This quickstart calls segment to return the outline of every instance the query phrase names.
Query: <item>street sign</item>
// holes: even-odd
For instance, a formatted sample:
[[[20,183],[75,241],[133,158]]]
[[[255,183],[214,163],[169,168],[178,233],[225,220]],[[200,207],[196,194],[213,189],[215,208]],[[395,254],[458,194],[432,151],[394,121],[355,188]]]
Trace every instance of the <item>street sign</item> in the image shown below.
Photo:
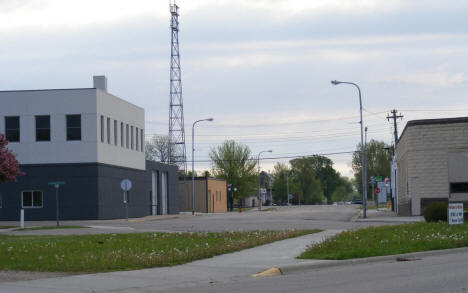
[[[125,191],[129,191],[132,187],[132,183],[129,179],[125,179],[123,180],[122,180],[120,185],[122,190]]]
[[[376,181],[382,181],[383,180],[382,176],[375,176],[374,179]]]
[[[381,188],[377,187],[375,189],[375,193],[378,194],[379,194],[381,190],[379,189]]]
[[[449,225],[458,224],[463,224],[464,216],[463,203],[449,203],[448,211]]]
[[[55,187],[55,188],[59,188],[60,185],[65,185],[65,182],[63,181],[51,181],[53,182],[49,182],[48,185],[51,185]]]

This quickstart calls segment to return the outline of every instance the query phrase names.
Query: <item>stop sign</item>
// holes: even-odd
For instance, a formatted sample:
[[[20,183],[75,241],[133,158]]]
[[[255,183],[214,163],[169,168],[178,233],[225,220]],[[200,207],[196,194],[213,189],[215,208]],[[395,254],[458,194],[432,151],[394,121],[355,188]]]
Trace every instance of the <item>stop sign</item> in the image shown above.
[[[379,194],[381,190],[379,189],[381,188],[377,187],[375,189],[375,193],[378,194]]]

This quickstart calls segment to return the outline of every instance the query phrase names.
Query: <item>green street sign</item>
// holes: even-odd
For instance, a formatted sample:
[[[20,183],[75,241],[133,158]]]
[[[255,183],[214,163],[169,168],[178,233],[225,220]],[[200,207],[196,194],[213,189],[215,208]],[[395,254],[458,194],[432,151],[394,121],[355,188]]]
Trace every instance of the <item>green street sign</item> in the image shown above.
[[[61,185],[65,185],[65,182],[63,181],[52,181],[54,182],[49,182],[48,185],[51,185],[57,188]]]
[[[382,181],[383,180],[382,176],[375,176],[374,179],[376,181]]]

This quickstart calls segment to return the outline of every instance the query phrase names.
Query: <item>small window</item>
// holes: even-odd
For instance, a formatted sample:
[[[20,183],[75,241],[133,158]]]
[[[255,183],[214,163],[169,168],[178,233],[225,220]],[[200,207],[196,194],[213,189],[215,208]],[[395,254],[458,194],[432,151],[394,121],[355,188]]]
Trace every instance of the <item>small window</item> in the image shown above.
[[[139,130],[140,129],[136,128],[136,138],[135,143],[136,141],[136,147],[135,145],[137,152],[139,149]]]
[[[102,116],[100,117],[101,131],[101,142],[104,142],[104,116]]]
[[[128,150],[129,146],[129,126],[130,125],[126,124],[126,147]]]
[[[450,183],[450,193],[468,193],[468,182],[461,182],[459,183]]]
[[[121,138],[120,136],[121,140],[121,147],[124,147],[124,124],[125,123],[121,122],[121,132],[120,130]]]
[[[9,117],[5,117],[5,132],[6,140],[10,142],[20,142],[20,117],[18,116],[13,116]]]
[[[36,141],[50,141],[50,116],[46,115],[42,115],[44,116],[37,116],[35,117],[36,123]]]
[[[117,120],[114,120],[114,145],[116,145],[117,147],[118,141],[118,135]]]
[[[140,138],[141,142],[140,147],[142,149],[140,149],[142,153],[144,150],[144,133],[142,128],[140,131]]]
[[[107,118],[107,143],[110,144],[111,142],[111,136],[110,138],[111,134],[110,123],[110,118]]]
[[[135,127],[131,126],[131,147],[132,151],[134,147],[134,128]]]
[[[67,115],[66,118],[67,136],[67,140],[70,141],[77,141],[81,140],[81,115]]]
[[[22,207],[25,208],[42,208],[43,206],[43,196],[41,191],[23,191],[22,194]]]

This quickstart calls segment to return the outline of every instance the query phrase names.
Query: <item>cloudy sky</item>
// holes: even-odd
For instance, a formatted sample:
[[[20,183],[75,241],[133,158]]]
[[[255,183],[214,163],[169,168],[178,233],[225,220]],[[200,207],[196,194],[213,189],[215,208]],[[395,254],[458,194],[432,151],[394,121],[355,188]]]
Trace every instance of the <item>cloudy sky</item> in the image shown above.
[[[197,125],[196,140],[196,160],[207,161],[210,148],[218,146],[226,139],[234,139],[250,146],[254,154],[270,148],[274,152],[263,156],[283,158],[262,161],[262,168],[268,170],[278,161],[287,162],[285,157],[353,151],[360,139],[358,95],[356,89],[348,85],[332,86],[329,82],[334,79],[356,82],[361,86],[364,109],[364,124],[369,128],[368,139],[379,139],[392,144],[392,126],[385,118],[391,109],[396,109],[405,116],[399,125],[399,133],[410,119],[468,116],[468,1],[461,0],[179,0],[181,29],[180,42],[187,144],[191,143],[191,124],[195,120],[214,116],[215,121]],[[0,90],[91,87],[92,75],[105,74],[109,80],[109,91],[146,109],[146,135],[167,134],[168,124],[170,38],[168,0],[0,0]],[[342,174],[351,176],[350,154],[329,155]],[[198,162],[197,169],[209,169],[209,163]]]

